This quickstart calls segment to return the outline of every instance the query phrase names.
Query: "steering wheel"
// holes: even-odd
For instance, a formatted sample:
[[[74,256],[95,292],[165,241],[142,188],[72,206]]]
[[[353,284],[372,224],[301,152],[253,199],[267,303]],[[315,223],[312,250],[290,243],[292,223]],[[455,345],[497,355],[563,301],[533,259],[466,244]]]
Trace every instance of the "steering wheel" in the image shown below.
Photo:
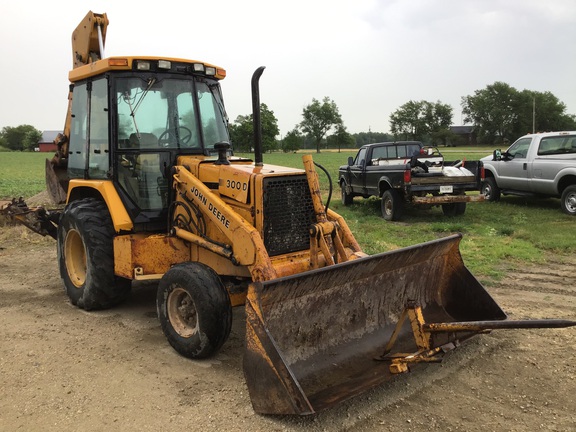
[[[178,135],[174,129],[167,129],[160,135],[158,139],[158,143],[160,146],[167,147],[172,142],[178,142],[182,144],[188,144],[192,137],[192,131],[188,128],[184,126],[178,126]],[[184,132],[182,135],[182,130]],[[174,139],[171,138],[174,137]]]

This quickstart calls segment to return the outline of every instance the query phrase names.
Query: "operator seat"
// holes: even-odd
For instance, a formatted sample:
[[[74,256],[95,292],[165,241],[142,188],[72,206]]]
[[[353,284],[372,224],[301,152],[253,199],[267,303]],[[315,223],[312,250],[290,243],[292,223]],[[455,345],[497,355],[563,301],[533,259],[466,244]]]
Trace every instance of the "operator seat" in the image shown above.
[[[133,149],[143,149],[158,148],[158,138],[152,133],[141,133],[137,134],[133,132],[129,137],[129,147]]]
[[[162,168],[160,161],[160,155],[158,152],[146,153],[145,150],[158,150],[158,138],[152,133],[132,133],[129,137],[130,148],[144,150],[144,152],[138,154],[135,159],[134,170],[134,174],[137,179],[138,187],[137,192],[134,196],[140,208],[145,209],[152,209],[163,208],[167,194],[167,183],[163,177]]]

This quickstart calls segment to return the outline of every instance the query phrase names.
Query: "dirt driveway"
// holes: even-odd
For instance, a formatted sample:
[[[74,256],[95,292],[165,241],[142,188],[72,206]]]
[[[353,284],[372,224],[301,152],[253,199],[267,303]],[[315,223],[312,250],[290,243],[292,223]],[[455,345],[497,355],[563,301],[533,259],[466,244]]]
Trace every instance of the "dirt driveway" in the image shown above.
[[[51,239],[43,239],[19,227],[1,227],[0,235],[0,430],[5,431],[157,431],[161,430],[292,431],[431,431],[576,431],[576,329],[500,331],[478,337],[448,356],[444,363],[429,365],[336,408],[312,417],[301,418],[261,416],[253,413],[242,374],[241,359],[244,341],[243,309],[236,308],[231,336],[217,357],[207,361],[192,361],[179,356],[164,339],[156,317],[154,283],[136,284],[128,303],[107,311],[86,313],[70,305],[64,293],[57,269],[55,245]],[[573,282],[575,258],[555,257],[555,264],[514,273],[497,285],[491,285],[487,288],[511,318],[576,318],[576,289]]]

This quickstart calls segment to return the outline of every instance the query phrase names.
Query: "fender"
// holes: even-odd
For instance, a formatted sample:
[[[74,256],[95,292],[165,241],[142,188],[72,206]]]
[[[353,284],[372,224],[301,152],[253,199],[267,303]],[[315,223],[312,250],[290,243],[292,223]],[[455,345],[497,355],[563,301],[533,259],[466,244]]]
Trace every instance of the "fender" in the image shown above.
[[[391,180],[388,176],[381,176],[378,182],[379,195],[381,196],[382,195],[384,191],[394,188],[393,184]]]
[[[71,179],[69,183],[66,203],[68,204],[77,199],[92,195],[98,198],[102,198],[106,204],[111,216],[114,228],[116,232],[129,231],[133,230],[133,223],[124,206],[112,181],[108,180],[99,181],[95,180]]]
[[[564,189],[569,186],[576,184],[576,167],[568,167],[559,171],[555,177],[553,181],[555,188],[556,192],[561,195]]]

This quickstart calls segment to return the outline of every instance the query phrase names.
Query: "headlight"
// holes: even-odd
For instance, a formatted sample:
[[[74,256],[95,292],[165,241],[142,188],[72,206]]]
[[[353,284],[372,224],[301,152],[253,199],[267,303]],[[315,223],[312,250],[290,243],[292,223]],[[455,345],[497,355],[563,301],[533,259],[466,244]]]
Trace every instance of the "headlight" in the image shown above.
[[[137,66],[137,70],[141,70],[146,71],[150,70],[150,63],[146,61],[138,61]]]

